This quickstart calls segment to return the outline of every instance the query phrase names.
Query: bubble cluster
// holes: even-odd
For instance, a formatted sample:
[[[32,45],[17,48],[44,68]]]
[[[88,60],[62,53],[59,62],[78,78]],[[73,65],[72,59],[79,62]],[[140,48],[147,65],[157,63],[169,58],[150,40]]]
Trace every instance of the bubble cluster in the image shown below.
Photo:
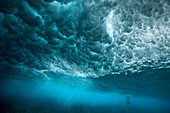
[[[142,71],[146,68],[150,67],[155,68],[163,67],[167,67],[169,63],[169,53],[170,53],[168,44],[169,45],[170,44],[169,39],[169,24],[170,26],[169,20],[167,16],[169,15],[168,8],[169,8],[168,3],[160,3],[163,1],[147,1],[143,2],[143,1],[139,2],[129,1],[130,3],[123,6],[119,6],[115,9],[110,11],[106,19],[106,28],[109,35],[113,40],[113,42],[116,46],[117,49],[111,50],[112,51],[116,51],[114,56],[116,56],[116,58],[112,60],[113,64],[115,64],[114,67],[122,71],[138,72]],[[167,9],[165,9],[166,6]],[[157,9],[156,11],[154,10]],[[166,18],[167,20],[164,19]]]
[[[169,15],[170,4],[168,0],[73,0],[69,1],[65,0],[39,0],[35,1],[29,0],[1,0],[0,4],[0,70],[4,73],[10,73],[7,69],[12,69],[11,73],[16,70],[30,72],[28,76],[42,78],[54,78],[59,74],[86,77],[99,77],[108,74],[112,74],[131,73],[144,71],[147,69],[169,68],[170,64],[170,27]]]

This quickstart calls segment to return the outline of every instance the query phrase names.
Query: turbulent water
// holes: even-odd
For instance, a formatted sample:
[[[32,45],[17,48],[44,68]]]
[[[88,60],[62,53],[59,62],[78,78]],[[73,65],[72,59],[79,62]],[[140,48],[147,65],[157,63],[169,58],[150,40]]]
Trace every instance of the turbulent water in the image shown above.
[[[29,0],[1,0],[0,5],[0,22],[1,26],[0,29],[1,33],[0,37],[1,41],[0,43],[1,49],[1,70],[5,71],[5,73],[9,73],[6,68],[10,69],[11,71],[22,70],[24,74],[25,71],[31,73],[31,75],[21,75],[24,77],[30,76],[34,78],[36,77],[45,78],[51,78],[49,73],[62,74],[74,76],[89,77],[96,77],[103,76],[107,74],[127,73],[131,73],[145,71],[146,68],[156,69],[161,68],[169,68],[170,58],[170,38],[169,32],[170,28],[169,13],[170,8],[168,0],[99,0],[74,0],[70,1],[62,0],[35,0],[37,1]]]
[[[64,87],[66,84],[70,87],[79,87],[79,89],[84,87],[87,91],[87,95],[81,95],[82,98],[88,97],[88,95],[97,95],[103,102],[105,97],[95,93],[98,92],[115,92],[123,94],[152,97],[170,100],[170,48],[170,0],[0,0],[0,78],[5,78],[25,80],[49,80],[54,81]],[[89,93],[88,91],[92,91],[94,94]],[[59,93],[61,88],[57,88]],[[113,99],[113,97],[107,97],[106,98]],[[1,84],[4,88],[9,86],[5,86]],[[22,86],[26,86],[24,82]]]

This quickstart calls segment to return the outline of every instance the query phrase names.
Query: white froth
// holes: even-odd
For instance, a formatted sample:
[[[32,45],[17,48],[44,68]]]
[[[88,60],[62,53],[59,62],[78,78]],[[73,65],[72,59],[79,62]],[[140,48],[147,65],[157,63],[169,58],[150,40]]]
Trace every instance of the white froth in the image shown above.
[[[114,32],[112,24],[113,10],[112,11],[111,10],[109,14],[106,18],[106,28],[107,32],[112,39],[114,40],[113,33]]]

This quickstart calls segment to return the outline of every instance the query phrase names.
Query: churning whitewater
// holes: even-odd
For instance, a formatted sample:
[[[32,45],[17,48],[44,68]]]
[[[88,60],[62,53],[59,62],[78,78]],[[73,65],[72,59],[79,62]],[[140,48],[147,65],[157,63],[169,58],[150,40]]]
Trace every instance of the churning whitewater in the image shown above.
[[[108,74],[135,73],[142,72],[148,69],[150,70],[162,68],[170,68],[170,22],[169,18],[170,14],[170,0],[68,0],[1,0],[0,4],[0,70],[3,76],[11,76],[16,77],[22,75],[23,78],[34,78],[51,79],[58,75],[65,75],[85,77],[99,77]]]

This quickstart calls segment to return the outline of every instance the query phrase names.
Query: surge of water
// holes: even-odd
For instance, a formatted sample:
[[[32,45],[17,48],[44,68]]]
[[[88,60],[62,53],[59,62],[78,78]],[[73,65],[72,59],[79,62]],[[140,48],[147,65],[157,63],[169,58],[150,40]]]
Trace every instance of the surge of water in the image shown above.
[[[108,112],[127,113],[148,113],[154,112],[163,113],[161,112],[169,113],[170,109],[170,50],[170,0],[0,0],[0,99],[0,112],[45,112],[49,113],[56,112],[66,113],[70,112],[79,113],[95,112],[100,113]]]
[[[86,77],[99,77],[107,74],[132,73],[145,71],[148,69],[169,68],[170,60],[170,37],[169,30],[170,32],[169,9],[170,9],[168,0],[73,0],[69,1],[51,0],[40,0],[36,1],[28,0],[0,0],[0,49],[0,71],[7,75],[11,73],[18,73],[17,70],[22,70],[21,74],[28,73],[25,77],[40,78],[50,79],[55,76],[50,77],[51,73],[68,75]],[[10,69],[11,72],[7,71]]]

